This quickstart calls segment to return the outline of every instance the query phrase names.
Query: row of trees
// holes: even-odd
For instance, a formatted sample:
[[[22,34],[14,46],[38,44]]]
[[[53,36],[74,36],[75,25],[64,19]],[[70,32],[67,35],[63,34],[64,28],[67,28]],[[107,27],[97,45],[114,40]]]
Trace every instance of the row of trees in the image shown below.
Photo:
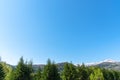
[[[59,71],[57,66],[53,61],[52,63],[49,59],[43,70],[40,69],[40,68],[36,71],[35,72],[32,66],[32,62],[31,61],[27,62],[24,62],[23,58],[20,58],[20,62],[19,60],[18,64],[15,68],[11,68],[7,69],[9,67],[7,66],[6,68],[5,64],[1,63],[0,66],[0,80],[120,80],[120,72],[118,71],[104,69],[97,67],[90,67],[83,65],[85,64],[76,66],[71,63],[65,63],[64,67],[62,71]]]

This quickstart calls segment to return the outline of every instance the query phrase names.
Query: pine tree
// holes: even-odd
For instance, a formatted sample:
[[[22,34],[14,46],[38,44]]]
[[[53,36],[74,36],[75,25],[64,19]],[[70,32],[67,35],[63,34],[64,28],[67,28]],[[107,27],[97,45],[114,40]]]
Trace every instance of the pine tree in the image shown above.
[[[87,69],[83,63],[82,65],[77,67],[78,75],[78,80],[88,80],[89,79],[89,75],[87,71]]]
[[[66,63],[64,66],[64,68],[62,74],[62,80],[76,80],[77,78],[77,74],[76,67],[71,63]]]
[[[9,76],[7,80],[15,80],[15,76],[16,78],[15,73],[15,72],[16,71],[12,70],[9,75]]]
[[[109,70],[108,72],[109,76],[109,80],[114,80],[114,74],[112,70]]]
[[[114,76],[114,80],[119,80],[119,73],[117,71],[113,71]]]
[[[103,74],[101,70],[98,68],[96,70],[96,67],[93,71],[93,73],[91,73],[90,78],[90,80],[104,80]]]
[[[109,78],[109,74],[108,71],[110,71],[106,69],[102,69],[103,77],[104,75],[104,80],[109,80],[110,76]]]
[[[31,79],[32,68],[32,64],[30,64],[24,63],[23,57],[21,57],[19,62],[14,72],[14,75],[13,80],[31,80],[32,78]]]
[[[4,72],[3,67],[0,62],[0,80],[4,80],[5,76],[5,72]]]
[[[41,68],[39,67],[36,73],[34,78],[36,79],[34,80],[41,80],[42,75],[41,70]]]
[[[60,75],[59,75],[57,66],[53,63],[51,63],[50,59],[48,59],[47,64],[44,68],[43,72],[42,77],[43,80],[60,80]]]

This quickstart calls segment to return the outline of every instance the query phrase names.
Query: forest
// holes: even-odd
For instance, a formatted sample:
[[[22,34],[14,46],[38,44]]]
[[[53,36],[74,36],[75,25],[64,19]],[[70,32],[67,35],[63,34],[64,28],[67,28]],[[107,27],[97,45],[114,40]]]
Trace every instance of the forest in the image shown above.
[[[120,80],[120,72],[118,71],[112,70],[101,68],[97,66],[87,66],[83,64],[81,65],[77,65],[77,66],[71,63],[68,63],[68,62],[64,64],[63,70],[58,71],[58,66],[55,62],[50,60],[49,58],[47,61],[47,63],[42,70],[40,67],[36,72],[33,68],[33,64],[32,61],[24,61],[23,57],[21,57],[18,63],[15,67],[11,67],[11,66],[3,62],[0,62],[0,80]]]

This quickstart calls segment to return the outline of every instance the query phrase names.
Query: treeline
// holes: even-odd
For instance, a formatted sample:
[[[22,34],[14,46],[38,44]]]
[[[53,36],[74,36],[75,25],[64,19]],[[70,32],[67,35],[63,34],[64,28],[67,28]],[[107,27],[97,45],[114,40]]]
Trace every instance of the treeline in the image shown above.
[[[32,65],[32,61],[26,62],[22,59],[24,58],[20,58],[20,60],[15,68],[12,68],[4,63],[1,63],[0,66],[0,80],[120,80],[120,72],[118,71],[111,70],[99,68],[100,67],[89,67],[84,65],[84,64],[76,66],[71,63],[65,63],[64,67],[62,71],[59,71],[57,65],[53,62],[52,62],[48,59],[47,63],[44,68],[44,69],[40,70],[42,69],[40,68],[36,71],[35,72]]]

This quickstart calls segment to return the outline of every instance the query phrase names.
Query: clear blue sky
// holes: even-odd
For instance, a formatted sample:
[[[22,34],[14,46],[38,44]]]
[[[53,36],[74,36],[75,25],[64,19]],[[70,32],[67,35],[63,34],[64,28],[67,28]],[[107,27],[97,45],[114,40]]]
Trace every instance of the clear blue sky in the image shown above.
[[[24,56],[24,59],[27,60],[33,59],[34,64],[35,63],[46,63],[46,61],[49,57],[51,60],[55,60],[55,62],[62,62],[66,61],[70,62],[71,60],[73,63],[77,63],[86,62],[84,63],[100,61],[105,59],[112,58],[110,59],[120,60],[120,0],[0,0],[0,56],[2,56],[2,60],[5,61],[10,64],[16,64],[21,56]]]

